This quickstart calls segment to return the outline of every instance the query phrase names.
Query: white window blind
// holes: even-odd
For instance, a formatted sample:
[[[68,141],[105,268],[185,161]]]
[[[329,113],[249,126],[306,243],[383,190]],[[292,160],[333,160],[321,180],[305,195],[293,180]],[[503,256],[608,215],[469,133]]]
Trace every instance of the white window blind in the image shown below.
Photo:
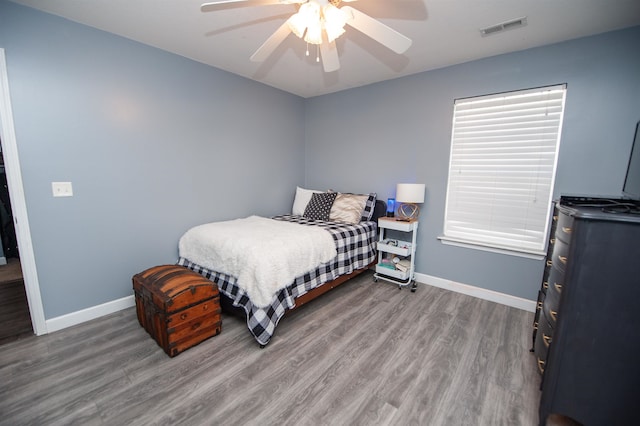
[[[540,254],[545,249],[556,163],[562,124],[566,86],[562,85],[456,100],[454,108],[450,163],[443,239],[503,249]]]

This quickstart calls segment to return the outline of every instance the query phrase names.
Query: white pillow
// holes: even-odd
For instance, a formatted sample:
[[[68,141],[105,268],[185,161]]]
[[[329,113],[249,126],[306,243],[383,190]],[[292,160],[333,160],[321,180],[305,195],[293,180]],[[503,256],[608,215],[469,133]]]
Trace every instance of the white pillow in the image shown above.
[[[297,215],[301,216],[303,215],[308,204],[311,199],[313,193],[321,193],[325,191],[313,190],[305,189],[297,186],[296,190],[296,194],[293,205],[292,210],[292,215]]]

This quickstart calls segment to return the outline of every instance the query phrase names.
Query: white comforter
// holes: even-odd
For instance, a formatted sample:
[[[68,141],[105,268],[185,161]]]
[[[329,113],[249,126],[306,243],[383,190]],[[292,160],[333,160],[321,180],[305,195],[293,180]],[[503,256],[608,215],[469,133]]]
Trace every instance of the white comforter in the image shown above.
[[[179,240],[179,255],[208,269],[236,277],[238,286],[247,292],[253,304],[259,307],[265,307],[269,305],[277,291],[291,284],[296,277],[311,271],[334,258],[337,254],[333,238],[329,232],[320,228],[254,216],[247,218],[201,225],[188,230]]]

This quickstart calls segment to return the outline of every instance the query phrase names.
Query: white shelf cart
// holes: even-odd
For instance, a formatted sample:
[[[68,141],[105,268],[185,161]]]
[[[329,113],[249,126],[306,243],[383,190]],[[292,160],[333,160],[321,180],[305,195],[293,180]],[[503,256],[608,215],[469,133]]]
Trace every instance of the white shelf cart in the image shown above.
[[[382,217],[378,219],[379,235],[379,239],[377,244],[378,256],[378,260],[374,277],[375,281],[381,279],[398,285],[401,290],[404,286],[411,285],[411,291],[415,292],[417,287],[414,279],[415,269],[415,263],[416,241],[418,225],[418,220],[402,221],[395,218],[386,217]],[[394,268],[394,259],[399,260],[405,259],[409,260],[409,266],[406,271]],[[386,237],[390,230],[397,231],[405,234],[399,239]]]

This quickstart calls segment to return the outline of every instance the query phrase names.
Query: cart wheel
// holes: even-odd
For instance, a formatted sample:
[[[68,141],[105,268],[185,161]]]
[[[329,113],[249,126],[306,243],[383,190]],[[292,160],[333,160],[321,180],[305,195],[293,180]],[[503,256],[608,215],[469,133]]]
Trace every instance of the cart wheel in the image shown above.
[[[410,291],[415,293],[417,289],[417,285],[415,281],[413,281],[411,289],[412,290]]]
[[[400,285],[398,285],[398,289],[401,290],[402,288],[402,286]]]
[[[373,279],[374,282],[378,282],[378,278],[374,276]]]

